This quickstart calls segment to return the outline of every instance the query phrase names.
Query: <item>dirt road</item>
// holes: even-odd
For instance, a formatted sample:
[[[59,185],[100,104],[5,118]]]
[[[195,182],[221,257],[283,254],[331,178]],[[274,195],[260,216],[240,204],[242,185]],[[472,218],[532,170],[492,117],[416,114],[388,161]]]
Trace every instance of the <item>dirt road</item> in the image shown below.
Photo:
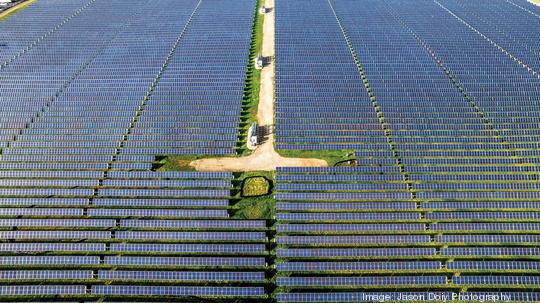
[[[202,159],[191,162],[190,166],[194,167],[197,171],[227,171],[234,172],[257,171],[272,171],[281,166],[328,166],[327,161],[319,159],[286,158],[279,155],[274,148],[274,136],[273,132],[274,116],[274,78],[275,72],[274,59],[274,37],[275,31],[274,0],[265,0],[266,6],[272,10],[265,15],[263,26],[263,42],[262,53],[265,58],[270,58],[261,72],[261,78],[260,97],[257,118],[260,126],[271,131],[266,137],[264,141],[250,156],[244,157],[234,157],[222,158]]]

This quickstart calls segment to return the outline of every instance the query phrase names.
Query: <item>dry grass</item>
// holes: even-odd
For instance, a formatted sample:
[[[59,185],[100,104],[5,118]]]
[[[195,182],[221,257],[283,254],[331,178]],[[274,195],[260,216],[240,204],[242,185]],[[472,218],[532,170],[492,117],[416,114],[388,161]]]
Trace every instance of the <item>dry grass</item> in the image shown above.
[[[527,0],[530,2],[536,5],[540,6],[540,0]]]
[[[242,196],[245,197],[263,196],[269,193],[270,187],[269,181],[267,180],[263,177],[251,177],[245,179],[243,184],[242,191]]]

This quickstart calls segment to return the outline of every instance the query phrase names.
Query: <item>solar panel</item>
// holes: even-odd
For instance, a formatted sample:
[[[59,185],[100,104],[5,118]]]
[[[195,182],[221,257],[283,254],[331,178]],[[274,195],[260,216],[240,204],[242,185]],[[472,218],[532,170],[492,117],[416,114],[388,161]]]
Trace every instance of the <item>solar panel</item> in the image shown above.
[[[142,231],[138,232],[134,231],[119,231],[115,233],[116,239],[164,240],[206,241],[266,241],[266,232],[229,232],[225,233],[205,232],[197,232],[193,231],[187,232],[150,232]]]
[[[211,221],[209,220],[120,220],[120,227],[141,228],[164,228],[187,229],[187,228],[194,229],[266,229],[266,222],[262,221],[234,220]]]
[[[446,256],[533,256],[540,255],[540,249],[533,247],[450,247],[446,248],[441,248],[441,255]]]
[[[397,270],[395,271],[404,270],[435,270],[441,268],[441,263],[436,261],[431,262],[426,261],[424,262],[295,262],[279,263],[277,266],[277,270],[285,272],[314,272],[325,271],[329,272],[338,271],[386,271]]]
[[[386,257],[423,256],[434,256],[436,252],[434,248],[394,248],[386,247],[384,248],[323,248],[301,249],[278,249],[276,254],[280,257],[285,258],[350,258],[367,257],[371,258],[376,257]]]
[[[182,281],[259,281],[263,281],[265,277],[263,272],[189,272],[167,271],[102,271],[104,270],[98,272],[99,279],[114,280],[140,280],[144,281],[159,280]]]
[[[0,226],[5,227],[90,227],[99,228],[116,227],[116,221],[112,220],[86,219],[0,219]]]
[[[479,292],[473,291],[471,292],[462,292],[458,294],[458,298],[464,301],[471,300],[475,300],[483,298],[503,298],[509,301],[528,302],[526,301],[535,302],[540,298],[540,294],[537,292],[522,292],[518,291],[512,292],[498,292],[500,293],[492,292]]]
[[[120,265],[151,266],[202,267],[212,266],[227,267],[255,267],[257,266],[264,267],[266,263],[264,258],[246,257],[166,257],[119,257],[105,256],[104,260],[106,264]]]
[[[538,285],[540,282],[540,277],[534,276],[461,276],[457,277],[453,277],[452,280],[455,284],[463,285],[461,284],[472,285],[478,285],[476,284],[485,285],[492,285],[490,284],[499,285],[513,285]]]
[[[3,266],[10,265],[14,266],[23,265],[56,265],[60,266],[71,265],[96,265],[100,262],[98,256],[0,256],[0,264]]]
[[[205,218],[209,218],[220,217],[227,218],[229,214],[226,210],[198,209],[132,209],[128,208],[122,209],[95,208],[91,209],[88,209],[88,217],[118,217],[122,218],[131,217],[154,217],[161,218],[165,217],[184,218],[198,217]]]
[[[217,244],[131,244],[120,244],[112,243],[110,246],[110,250],[114,252],[142,252],[165,253],[185,253],[196,254],[200,253],[223,254],[227,253],[258,254],[266,252],[264,244],[225,244],[221,243]]]
[[[399,276],[395,277],[278,277],[275,283],[279,286],[288,287],[312,287],[316,286],[333,287],[374,286],[385,285],[439,285],[447,283],[447,278],[443,276]]]
[[[161,296],[184,296],[211,297],[264,297],[264,287],[199,287],[177,286],[129,286],[107,285],[94,285],[92,288],[92,294],[101,295],[124,295],[131,296],[138,295]]]
[[[430,293],[424,292],[307,292],[305,293],[281,293],[277,294],[277,301],[280,302],[370,302],[384,300],[398,300],[405,297],[410,298],[413,300],[429,300],[430,296],[433,298],[440,298],[446,300],[451,300],[454,294],[447,292],[434,292]]]
[[[277,232],[290,233],[336,233],[359,232],[368,232],[375,233],[383,231],[389,232],[392,231],[421,231],[425,230],[425,226],[422,224],[278,224],[276,227]]]
[[[540,266],[540,262],[522,261],[455,261],[451,262],[447,262],[447,268],[451,269],[466,270],[530,270],[537,270]]]
[[[0,279],[7,280],[62,280],[85,279],[93,279],[93,272],[88,270],[84,271],[52,270],[42,271],[44,270],[14,270],[10,271],[0,271]]]
[[[18,285],[14,286],[0,286],[0,295],[9,296],[24,296],[47,295],[82,295],[86,293],[86,286],[82,285]]]
[[[111,239],[111,233],[107,231],[0,231],[0,239]]]
[[[400,236],[388,235],[375,236],[370,235],[368,236],[279,236],[275,239],[278,244],[296,245],[354,245],[382,243],[429,243],[429,236],[419,235],[406,235]]]
[[[211,199],[207,200],[201,199],[116,199],[98,198],[94,198],[93,201],[93,205],[100,206],[142,207],[191,207],[195,208],[216,207],[226,207],[229,205],[229,201],[224,199]]]

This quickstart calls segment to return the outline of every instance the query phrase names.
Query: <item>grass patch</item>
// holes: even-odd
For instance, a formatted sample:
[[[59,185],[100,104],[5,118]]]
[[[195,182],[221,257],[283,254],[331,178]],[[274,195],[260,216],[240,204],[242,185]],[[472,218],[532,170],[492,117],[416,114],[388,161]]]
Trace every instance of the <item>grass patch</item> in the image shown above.
[[[251,177],[244,179],[242,187],[241,197],[252,197],[263,196],[268,194],[270,189],[270,182],[266,178],[262,177]]]
[[[25,8],[30,5],[37,1],[38,0],[27,0],[29,1],[22,2],[0,13],[0,21],[3,21],[3,19],[8,17],[18,11]]]
[[[239,191],[234,198],[234,213],[231,217],[238,219],[273,219],[275,216],[275,204],[274,194],[275,172],[268,172],[262,171],[260,172],[255,172],[235,173],[235,178],[236,186],[242,186],[247,180],[258,179],[262,179],[266,181],[268,185],[267,194],[265,195],[254,197],[242,197],[242,192]]]
[[[232,217],[236,219],[273,219],[275,215],[275,201],[272,196],[265,195],[267,196],[245,198],[241,200],[235,204],[236,211]]]
[[[160,171],[195,171],[195,169],[189,165],[192,161],[207,158],[212,158],[229,157],[232,155],[207,155],[190,154],[186,155],[179,155],[157,156],[156,161],[153,166],[153,170]]]
[[[356,159],[355,155],[353,150],[276,150],[281,156],[295,158],[314,158],[326,160],[329,166],[346,165],[347,160]]]

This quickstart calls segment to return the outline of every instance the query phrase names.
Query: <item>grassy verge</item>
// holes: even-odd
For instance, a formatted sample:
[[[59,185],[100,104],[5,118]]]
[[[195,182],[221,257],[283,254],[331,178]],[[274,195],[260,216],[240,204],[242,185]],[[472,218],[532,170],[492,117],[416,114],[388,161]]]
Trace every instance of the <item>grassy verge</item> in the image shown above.
[[[257,114],[259,101],[260,83],[260,71],[254,68],[254,61],[258,54],[262,48],[264,15],[260,15],[257,11],[262,1],[258,0],[257,3],[252,34],[248,65],[243,98],[240,124],[237,147],[237,151],[238,155],[243,156],[250,154],[252,152],[246,148],[247,140],[247,133],[250,126],[253,122],[257,121]]]
[[[275,201],[273,197],[267,195],[267,196],[244,198],[242,199],[234,205],[235,212],[231,218],[240,219],[273,219],[275,215]]]
[[[348,160],[355,159],[354,150],[291,150],[276,150],[280,155],[285,157],[302,158],[316,158],[326,160],[329,166],[346,165],[347,159]]]
[[[275,184],[275,172],[248,172],[244,173],[235,173],[235,187],[240,189],[235,193],[234,199],[232,199],[233,213],[232,217],[239,219],[273,219],[275,215],[274,182]],[[252,178],[254,177],[262,177],[269,181],[270,187],[267,195],[255,197],[241,197],[241,187],[246,179]]]
[[[22,2],[0,13],[0,21],[1,21],[9,16],[22,9],[23,9],[37,1],[38,0],[27,0],[29,1]]]
[[[192,161],[205,158],[210,158],[229,157],[233,155],[207,155],[190,154],[186,155],[179,155],[157,156],[153,169],[157,171],[196,171],[193,167],[189,165]]]

